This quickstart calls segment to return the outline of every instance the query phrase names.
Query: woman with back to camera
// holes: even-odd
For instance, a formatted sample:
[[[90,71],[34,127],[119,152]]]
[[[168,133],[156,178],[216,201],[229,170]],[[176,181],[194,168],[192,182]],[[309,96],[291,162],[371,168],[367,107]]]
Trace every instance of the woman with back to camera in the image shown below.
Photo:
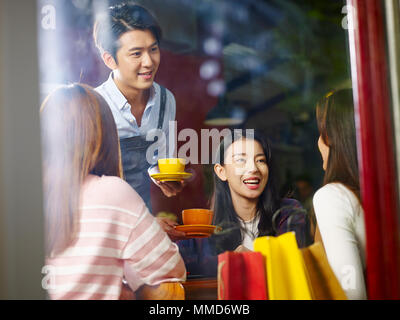
[[[313,199],[314,208],[319,229],[329,262],[335,274],[349,299],[366,299],[366,292],[364,276],[365,266],[365,239],[364,212],[361,204],[357,157],[356,137],[352,89],[342,89],[329,94],[322,99],[317,105],[316,116],[320,134],[318,145],[323,161],[323,168],[325,172],[323,187],[316,192]]]
[[[168,281],[183,281],[186,277],[186,270],[177,248],[171,241],[148,210],[140,196],[122,179],[121,158],[116,126],[111,112],[106,102],[99,94],[89,87],[80,83],[61,87],[47,97],[41,109],[44,174],[45,213],[46,229],[46,263],[50,268],[49,296],[53,299],[118,299],[121,293],[123,276],[134,291],[144,284],[153,285]]]

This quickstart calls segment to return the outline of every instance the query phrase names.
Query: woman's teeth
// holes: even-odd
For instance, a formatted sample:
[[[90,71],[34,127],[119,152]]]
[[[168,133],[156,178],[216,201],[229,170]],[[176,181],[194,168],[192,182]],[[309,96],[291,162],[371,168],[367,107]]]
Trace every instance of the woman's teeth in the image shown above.
[[[259,184],[260,180],[258,179],[250,179],[248,180],[244,180],[244,183],[247,184]]]

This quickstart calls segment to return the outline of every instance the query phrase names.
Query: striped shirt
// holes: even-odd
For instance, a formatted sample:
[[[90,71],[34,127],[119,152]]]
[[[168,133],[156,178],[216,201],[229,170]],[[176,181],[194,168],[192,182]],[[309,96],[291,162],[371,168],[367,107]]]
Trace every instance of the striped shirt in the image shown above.
[[[72,245],[57,256],[47,259],[46,264],[51,275],[48,291],[51,299],[118,299],[121,291],[123,277],[134,291],[143,284],[155,285],[168,281],[184,281],[186,277],[186,270],[176,244],[172,243],[167,235],[161,228],[154,217],[150,214],[142,199],[127,183],[118,177],[98,176],[89,175],[82,186],[79,225],[79,230],[73,240]]]

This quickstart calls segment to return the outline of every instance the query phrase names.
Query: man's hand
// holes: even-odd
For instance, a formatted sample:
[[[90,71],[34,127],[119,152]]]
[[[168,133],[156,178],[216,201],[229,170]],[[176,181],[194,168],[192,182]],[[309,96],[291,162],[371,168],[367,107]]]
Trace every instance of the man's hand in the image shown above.
[[[186,182],[184,181],[174,182],[176,181],[166,181],[164,182],[156,180],[156,184],[158,185],[165,196],[170,197],[175,196],[180,192],[181,192],[184,187],[186,184]]]
[[[160,217],[156,217],[157,221],[161,227],[168,235],[172,241],[185,240],[190,238],[187,238],[185,232],[179,231],[175,229],[175,226],[178,225],[176,222],[168,218]]]

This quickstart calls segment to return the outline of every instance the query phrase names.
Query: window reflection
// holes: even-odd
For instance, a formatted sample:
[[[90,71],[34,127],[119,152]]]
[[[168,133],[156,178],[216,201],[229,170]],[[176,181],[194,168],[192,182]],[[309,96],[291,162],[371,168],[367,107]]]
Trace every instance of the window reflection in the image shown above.
[[[314,118],[315,101],[333,88],[349,86],[345,31],[342,26],[344,17],[342,1],[187,1],[183,0],[163,1],[140,1],[156,15],[163,29],[162,60],[157,80],[173,91],[177,100],[177,111],[178,128],[208,128],[208,124],[221,126],[220,122],[205,122],[207,116],[212,117],[219,100],[223,99],[237,113],[231,112],[228,117],[240,117],[240,121],[226,122],[240,127],[262,129],[271,139],[281,161],[280,172],[283,193],[292,188],[297,176],[309,175],[314,186],[319,185],[322,176],[321,161],[315,146],[309,141],[316,141],[317,133]],[[95,15],[109,5],[117,4],[122,1],[92,1],[88,0],[60,1],[41,0],[39,4],[41,23],[40,34],[41,82],[43,98],[56,84],[80,81],[95,86],[106,80],[108,71],[102,62],[92,40],[92,27]],[[201,198],[199,204],[207,200],[198,193],[190,198]],[[207,179],[199,187],[209,189]],[[195,118],[190,115],[194,112],[199,115]]]
[[[322,161],[317,147],[318,131],[315,119],[315,103],[330,90],[350,87],[350,77],[347,54],[344,3],[339,1],[304,0],[300,1],[276,0],[265,1],[247,0],[236,1],[228,0],[215,1],[207,0],[145,0],[136,2],[143,5],[155,14],[162,28],[161,63],[155,80],[170,90],[175,96],[177,109],[176,116],[178,133],[185,129],[192,129],[200,135],[201,129],[252,128],[262,132],[271,139],[274,156],[278,161],[279,192],[281,197],[296,197],[311,214],[310,198],[317,187],[321,185],[323,176]],[[109,74],[92,40],[93,25],[96,15],[104,11],[108,6],[117,4],[123,1],[89,0],[57,1],[52,0],[40,0],[38,11],[40,18],[40,72],[41,94],[43,98],[58,84],[81,82],[95,87],[104,82]],[[175,198],[165,198],[155,186],[151,186],[153,214],[160,212],[173,212],[179,215],[183,208],[208,207],[213,193],[212,166],[208,164],[192,164],[190,168],[193,178],[184,190]],[[188,141],[177,141],[178,149]],[[199,145],[199,162],[203,151]]]

